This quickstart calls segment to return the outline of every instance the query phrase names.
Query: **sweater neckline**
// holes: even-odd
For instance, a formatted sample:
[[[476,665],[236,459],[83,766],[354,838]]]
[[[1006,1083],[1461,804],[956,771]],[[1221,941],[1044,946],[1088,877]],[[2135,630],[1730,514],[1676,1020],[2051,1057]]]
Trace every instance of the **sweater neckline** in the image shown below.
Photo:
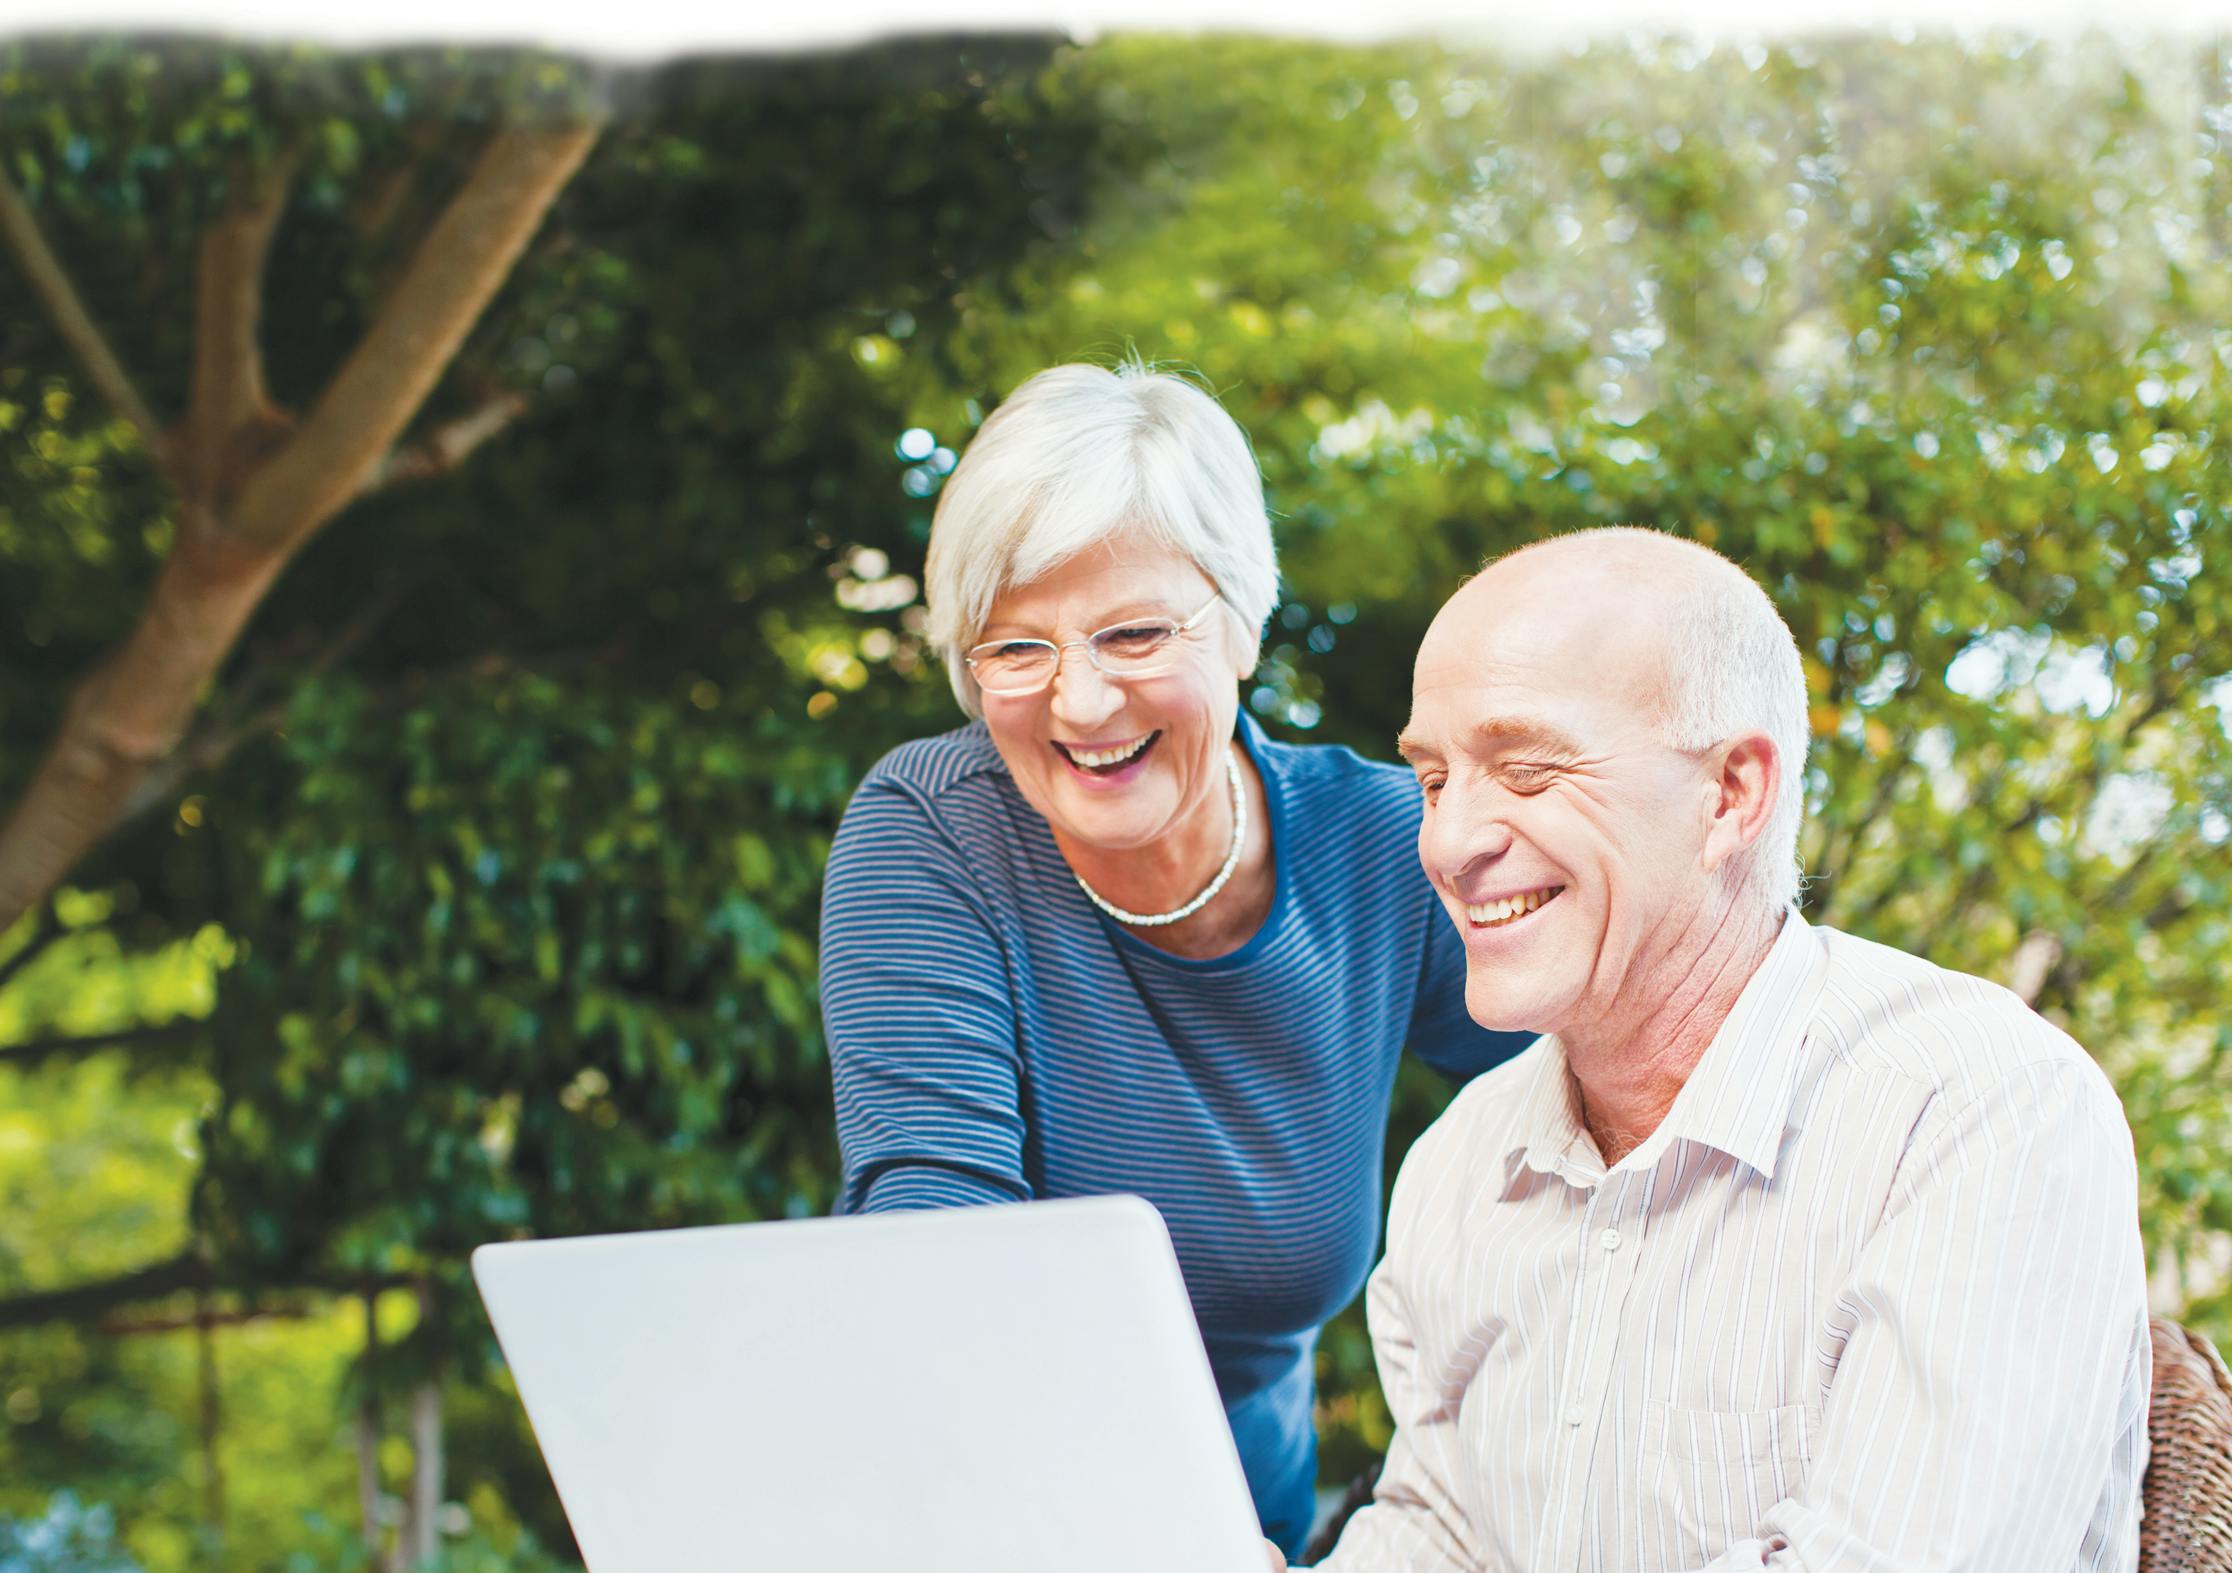
[[[1252,716],[1241,710],[1234,733],[1254,765],[1264,788],[1267,831],[1274,868],[1274,889],[1271,907],[1255,932],[1236,949],[1218,957],[1188,958],[1157,947],[1093,907],[1069,877],[1069,867],[1043,818],[1040,822],[1046,846],[1063,874],[1068,898],[1102,927],[1121,951],[1175,971],[1201,973],[1234,970],[1246,966],[1274,947],[1286,923],[1291,897],[1288,821],[1289,803],[1286,784],[1272,756],[1275,747]]]

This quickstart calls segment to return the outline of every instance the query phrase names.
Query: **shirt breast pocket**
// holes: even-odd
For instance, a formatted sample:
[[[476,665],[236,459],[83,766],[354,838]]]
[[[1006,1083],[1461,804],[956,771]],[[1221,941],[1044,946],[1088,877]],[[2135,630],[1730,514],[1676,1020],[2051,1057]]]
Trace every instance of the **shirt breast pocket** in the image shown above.
[[[1804,1405],[1745,1411],[1701,1410],[1655,1401],[1649,1407],[1641,1451],[1647,1516],[1654,1506],[1671,1565],[1692,1566],[1711,1561],[1733,1543],[1762,1534],[1766,1510],[1800,1490],[1810,1466],[1812,1425]]]

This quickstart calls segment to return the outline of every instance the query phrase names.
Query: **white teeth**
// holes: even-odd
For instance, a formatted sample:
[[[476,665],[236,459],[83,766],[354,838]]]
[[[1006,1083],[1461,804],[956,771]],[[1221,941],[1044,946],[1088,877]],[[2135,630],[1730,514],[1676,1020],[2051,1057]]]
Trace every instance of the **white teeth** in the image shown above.
[[[1154,734],[1149,734],[1123,747],[1099,751],[1067,749],[1070,758],[1079,765],[1089,767],[1102,767],[1119,763],[1137,754]]]
[[[1482,925],[1499,925],[1534,911],[1563,890],[1562,886],[1541,888],[1485,904],[1467,904],[1466,911],[1469,921]]]

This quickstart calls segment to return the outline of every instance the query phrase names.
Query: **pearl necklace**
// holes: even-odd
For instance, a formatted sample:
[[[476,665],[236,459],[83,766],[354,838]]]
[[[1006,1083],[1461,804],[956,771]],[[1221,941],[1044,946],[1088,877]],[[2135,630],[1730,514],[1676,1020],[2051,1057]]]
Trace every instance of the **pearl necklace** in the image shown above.
[[[1098,909],[1116,920],[1130,926],[1160,926],[1175,923],[1193,915],[1221,891],[1237,867],[1245,842],[1248,821],[1246,803],[1241,777],[1234,755],[1228,750],[1225,761],[1233,798],[1234,829],[1231,848],[1222,866],[1208,886],[1187,903],[1169,912],[1145,915],[1128,912],[1107,901],[1080,876],[1072,873],[1079,887]]]

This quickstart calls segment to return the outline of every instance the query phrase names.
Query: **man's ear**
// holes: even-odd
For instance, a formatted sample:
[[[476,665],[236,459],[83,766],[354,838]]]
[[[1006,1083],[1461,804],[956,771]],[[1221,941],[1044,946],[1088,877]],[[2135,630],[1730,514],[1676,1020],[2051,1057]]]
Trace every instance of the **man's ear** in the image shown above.
[[[1765,733],[1746,733],[1716,748],[1707,760],[1712,770],[1707,791],[1702,856],[1705,871],[1714,872],[1756,842],[1767,826],[1781,782],[1781,764],[1772,741]]]

